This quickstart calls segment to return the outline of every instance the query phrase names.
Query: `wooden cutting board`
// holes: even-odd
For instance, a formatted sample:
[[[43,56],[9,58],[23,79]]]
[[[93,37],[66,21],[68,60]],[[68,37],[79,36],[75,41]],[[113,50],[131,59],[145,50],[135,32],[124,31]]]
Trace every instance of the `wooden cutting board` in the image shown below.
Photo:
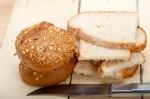
[[[140,74],[140,73],[142,69],[140,67],[137,73],[134,77],[127,79],[126,79],[124,83],[135,83],[150,82],[150,68],[148,67],[150,64],[148,60],[150,59],[150,45],[149,47],[150,30],[149,25],[150,27],[150,13],[148,13],[150,8],[149,4],[150,2],[149,0],[139,0],[137,3],[137,0],[16,0],[14,6],[12,14],[6,34],[2,48],[0,50],[0,63],[1,61],[0,70],[0,99],[9,99],[7,98],[16,99],[20,98],[23,99],[29,99],[27,98],[36,99],[43,99],[41,98],[48,99],[66,99],[69,97],[50,96],[41,96],[27,97],[26,94],[38,88],[39,87],[35,87],[24,84],[21,80],[19,76],[18,69],[19,60],[17,56],[13,56],[14,52],[15,54],[15,49],[14,42],[17,35],[22,29],[36,23],[43,21],[48,21],[59,27],[66,29],[67,20],[78,13],[86,11],[127,11],[138,12],[139,14],[139,25],[143,27],[146,31],[148,36],[148,45],[145,51],[143,52],[146,56],[147,60],[146,64],[144,64],[143,68],[144,72]],[[72,83],[102,83],[99,79],[91,77],[80,76],[73,74],[72,81]],[[95,98],[93,99],[102,98],[106,98],[104,99],[110,98],[112,99],[116,97],[121,97],[124,95],[118,94],[111,97],[90,96],[80,97],[70,97],[72,99],[85,99],[90,98],[88,99]],[[142,95],[140,94],[134,99],[140,99]],[[62,83],[69,83],[69,79]],[[125,96],[129,96],[135,97],[134,95],[130,94]]]

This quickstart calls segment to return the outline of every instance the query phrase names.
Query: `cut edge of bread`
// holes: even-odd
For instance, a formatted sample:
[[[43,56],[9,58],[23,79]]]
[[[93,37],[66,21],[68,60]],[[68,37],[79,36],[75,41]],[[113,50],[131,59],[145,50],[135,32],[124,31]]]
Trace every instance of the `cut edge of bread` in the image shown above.
[[[79,49],[78,52],[79,50],[78,54],[79,52],[78,56],[78,60],[82,61],[85,60],[89,60],[87,61],[94,60],[123,60],[130,59],[131,55],[131,54],[130,50],[126,49],[114,49],[110,48],[112,49],[102,47],[86,42],[82,40],[80,40],[79,48],[77,49]]]
[[[119,49],[121,48],[126,49],[130,49],[134,47],[135,43],[127,43],[115,42],[111,42],[97,38],[98,37],[93,37],[90,35],[88,35],[85,33],[84,32],[81,28],[77,28],[72,26],[71,24],[71,20],[73,20],[77,15],[78,17],[78,14],[74,16],[68,21],[67,26],[67,30],[71,33],[77,38],[75,39],[81,39],[87,42],[95,44],[95,45],[104,47],[109,48],[119,48]],[[99,12],[102,13],[136,13],[138,15],[136,12],[119,11],[97,11],[99,14]],[[79,14],[90,13],[88,12],[82,12],[82,13]],[[97,13],[95,12],[90,12],[91,13]]]
[[[134,66],[126,68],[124,68],[124,69],[120,71],[118,75],[120,75],[121,78],[128,78],[133,76],[137,71],[139,67],[139,65],[134,65]]]
[[[103,44],[97,44],[95,43],[97,42],[93,42],[90,40],[91,39],[93,38],[90,36],[89,35],[90,39],[88,38],[88,37],[89,36],[83,34],[85,38],[87,36],[87,39],[85,40],[86,39],[81,39],[89,43],[95,44],[95,45],[100,46],[107,48],[111,48],[122,49],[127,49],[131,50],[131,52],[141,52],[139,51],[144,50],[147,45],[147,36],[145,31],[142,27],[138,27],[137,30],[137,31],[141,31],[143,34],[141,35],[144,35],[144,39],[145,38],[143,42],[144,43],[138,44],[140,45],[136,45],[128,46],[129,47],[127,48],[127,46],[121,46],[111,43],[107,43],[101,42]],[[73,33],[73,34],[77,40],[80,40],[79,33],[78,35],[79,30],[77,29],[75,29],[69,28],[69,32],[72,33]],[[120,44],[123,45],[125,44]]]
[[[111,75],[108,77],[104,77],[103,75],[103,71],[101,67],[98,68],[98,74],[100,79],[104,79],[111,80],[109,79],[114,80],[116,80],[114,79],[119,80],[127,78],[134,76],[134,75],[137,71],[139,67],[139,65],[133,65],[133,66],[125,68],[121,70],[117,73],[113,75]]]
[[[94,65],[89,61],[78,61],[76,65],[75,64],[74,72],[75,74],[80,75],[91,76],[96,77],[94,76],[98,77],[97,68],[98,67]]]
[[[104,40],[98,39],[100,38],[93,37],[88,35],[83,32],[82,31],[81,29],[70,27],[72,26],[68,26],[67,30],[74,35],[77,40],[81,39],[87,42],[94,44],[98,46],[101,46],[107,48],[119,48],[117,49],[121,48],[125,49],[129,49],[133,48],[134,44],[133,42],[133,44],[129,43],[131,44],[127,43],[119,43],[109,42]]]
[[[141,27],[139,27],[138,26],[137,31],[138,36],[143,36],[142,37],[142,41],[140,41],[140,43],[137,42],[135,45],[135,46],[132,47],[128,53],[130,53],[130,54],[126,54],[128,55],[128,59],[130,59],[131,54],[131,53],[135,52],[133,53],[137,52],[141,52],[139,51],[144,50],[147,44],[147,36],[145,30]],[[88,56],[80,53],[79,52],[80,50],[79,49],[81,49],[80,46],[81,48],[80,41],[86,42],[85,43],[93,45],[98,47],[102,47],[100,46],[98,46],[87,42],[83,40],[78,40],[78,51],[77,50],[79,60],[91,60],[94,58],[89,58],[84,56]],[[111,57],[110,58],[104,57],[98,57],[93,59],[96,60],[122,60],[127,59],[127,56],[126,57],[122,58],[124,57],[117,57],[116,59]],[[123,51],[126,49],[119,49]],[[141,40],[141,39],[135,39],[137,40]],[[108,48],[103,48],[106,49]],[[140,37],[138,37],[136,37],[138,38]],[[118,50],[117,48],[116,50]]]
[[[105,83],[109,83],[118,84],[122,84],[123,83],[125,79],[132,77],[136,74],[137,71],[138,73],[139,65],[136,65],[129,68],[126,68],[124,69],[118,73],[118,78],[117,79],[115,78],[108,78],[110,79],[106,78],[103,78],[99,77],[102,82]]]
[[[146,60],[145,56],[140,52],[136,53],[139,54],[142,59],[140,63],[130,63],[133,64],[129,66],[125,66],[124,65],[128,65],[123,63],[131,62],[133,61],[129,61],[132,59],[129,60],[121,61],[105,61],[101,64],[98,66],[98,74],[101,80],[102,79],[121,79],[128,78],[134,75],[136,72],[139,66],[140,65],[144,64]],[[105,74],[107,73],[105,69],[106,67],[106,69],[108,68],[110,69],[111,67],[110,64],[114,67],[113,65],[115,65],[115,66],[119,64],[120,65],[119,68],[121,68],[122,67],[122,68],[123,69],[119,69],[117,72],[116,69],[113,69],[114,70],[116,71],[112,71],[112,69],[111,70],[111,74],[109,71],[110,74]],[[132,55],[131,57],[133,59]],[[134,54],[136,54],[135,52]],[[109,67],[108,66],[109,64]],[[123,66],[125,67],[123,67],[122,66]]]

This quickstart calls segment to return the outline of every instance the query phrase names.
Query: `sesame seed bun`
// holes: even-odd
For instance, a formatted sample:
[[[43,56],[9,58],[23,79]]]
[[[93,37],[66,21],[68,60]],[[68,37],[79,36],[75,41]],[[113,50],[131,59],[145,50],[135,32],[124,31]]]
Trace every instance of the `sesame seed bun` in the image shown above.
[[[75,60],[72,58],[68,64],[54,70],[53,70],[46,72],[38,72],[36,71],[31,69],[27,66],[22,63],[20,63],[19,68],[21,79],[26,83],[30,85],[37,86],[45,86],[54,85],[66,80],[71,74],[75,65]]]
[[[45,72],[49,71],[54,70],[68,64],[68,63],[73,56],[74,58],[75,50],[75,39],[71,34],[64,30],[57,27],[50,23],[46,22],[42,22],[38,24],[37,24],[25,29],[17,36],[15,44],[17,53],[23,64],[36,71],[41,72]]]

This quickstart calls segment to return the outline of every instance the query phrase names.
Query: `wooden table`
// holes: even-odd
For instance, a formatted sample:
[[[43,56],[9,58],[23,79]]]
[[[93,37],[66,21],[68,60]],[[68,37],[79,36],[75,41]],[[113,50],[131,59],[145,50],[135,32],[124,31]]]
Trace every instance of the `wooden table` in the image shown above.
[[[2,41],[4,37],[4,35],[6,31],[8,25],[9,19],[11,15],[11,13],[13,6],[14,0],[1,0],[0,3],[0,47],[2,42]]]
[[[143,67],[141,67],[135,76],[131,78],[127,79],[126,79],[124,83],[143,83],[150,82],[150,66],[149,68],[150,62],[149,63],[150,57],[150,39],[149,41],[150,33],[150,1],[148,0],[16,0],[14,6],[14,7],[10,21],[8,27],[3,45],[1,51],[1,56],[4,56],[4,58],[8,58],[7,54],[8,55],[16,51],[15,50],[13,43],[17,34],[24,28],[41,21],[48,21],[59,27],[66,29],[67,20],[74,15],[81,12],[88,11],[123,11],[138,12],[139,14],[139,26],[143,27],[146,31],[148,36],[148,43],[147,48],[143,52],[146,56],[147,60],[146,65],[145,63]],[[86,77],[80,76],[73,74],[72,83],[101,83],[99,80],[92,77],[87,79]],[[92,97],[71,97],[71,99],[78,99],[76,98],[82,99],[93,98],[95,99],[103,97],[94,96]],[[22,94],[21,89],[20,92],[16,93],[10,90],[11,91],[7,91],[7,94],[13,95],[18,94]],[[149,95],[143,95],[139,94],[135,99],[139,99]],[[29,86],[23,85],[20,86],[25,86],[27,87],[24,93],[34,89],[30,89]],[[13,62],[15,61],[19,62],[18,61],[12,57],[10,61],[16,65],[17,64]],[[115,95],[111,97],[106,97],[109,98],[122,97],[122,95]],[[12,63],[3,62],[4,65],[8,65],[8,66]],[[51,97],[51,98],[63,99],[60,97]],[[132,98],[132,94],[125,95],[128,96],[130,95]],[[4,92],[3,97],[5,97],[5,93]],[[68,81],[64,82],[68,84]],[[12,88],[14,87],[12,86],[8,86]],[[66,98],[62,98],[64,99],[68,99]],[[126,99],[128,98],[124,98],[122,99]],[[46,99],[50,98],[50,96],[49,97]]]

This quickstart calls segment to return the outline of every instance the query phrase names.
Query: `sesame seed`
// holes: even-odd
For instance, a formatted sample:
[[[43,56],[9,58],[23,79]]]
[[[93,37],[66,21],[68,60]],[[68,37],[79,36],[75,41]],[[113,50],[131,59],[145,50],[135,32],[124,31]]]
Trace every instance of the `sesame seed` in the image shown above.
[[[50,51],[52,48],[52,46],[49,46]]]
[[[44,35],[43,39],[46,40],[46,37]]]
[[[39,47],[37,47],[38,52],[39,51]]]
[[[29,31],[24,31],[25,34],[29,33],[27,32]]]
[[[34,49],[34,46],[32,44],[31,49]]]
[[[41,60],[44,60],[44,57],[42,57]]]
[[[23,54],[25,54],[25,51],[23,51]]]
[[[40,48],[42,49],[43,46],[41,44]]]
[[[27,48],[26,50],[27,54],[29,51]]]
[[[31,39],[28,39],[29,42],[31,42]]]
[[[50,45],[54,45],[54,43],[49,43]]]
[[[44,75],[40,75],[40,78],[44,77],[42,76]]]
[[[33,75],[36,75],[38,73],[34,72],[33,71]]]
[[[20,65],[19,68],[22,69],[22,65]]]
[[[32,54],[30,52],[30,58],[32,58]]]
[[[39,36],[40,35],[37,35],[33,37],[33,40],[38,40]]]
[[[62,48],[58,48],[58,51],[62,50],[60,49]]]
[[[36,80],[39,80],[39,77],[36,77]]]
[[[43,64],[46,64],[44,60]]]

